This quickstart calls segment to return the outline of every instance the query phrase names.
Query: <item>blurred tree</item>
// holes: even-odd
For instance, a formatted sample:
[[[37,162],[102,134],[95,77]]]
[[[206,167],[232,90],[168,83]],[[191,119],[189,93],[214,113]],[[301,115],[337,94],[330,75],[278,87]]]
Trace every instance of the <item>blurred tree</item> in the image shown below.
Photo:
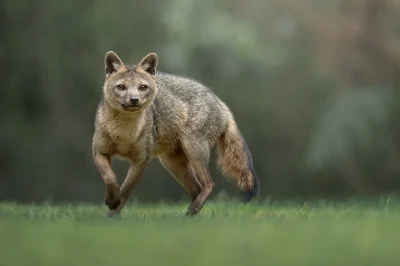
[[[328,164],[339,171],[339,176],[354,190],[359,193],[369,193],[380,190],[384,183],[377,181],[387,175],[381,175],[388,171],[397,177],[400,173],[400,167],[396,166],[388,167],[386,162],[376,156],[383,148],[390,157],[385,159],[393,163],[399,160],[398,150],[393,145],[396,140],[390,129],[390,115],[397,111],[391,100],[398,97],[400,50],[400,46],[394,47],[393,44],[398,43],[397,37],[384,29],[382,21],[387,19],[384,15],[388,3],[384,0],[342,1],[337,13],[334,19],[330,19],[306,5],[295,1],[281,1],[277,0],[276,3],[290,13],[317,37],[321,48],[315,57],[328,75],[334,78],[337,87],[332,96],[328,98],[329,103],[324,103],[319,121],[310,137],[310,144],[307,158],[312,167],[321,169]],[[368,171],[368,164],[374,168]]]

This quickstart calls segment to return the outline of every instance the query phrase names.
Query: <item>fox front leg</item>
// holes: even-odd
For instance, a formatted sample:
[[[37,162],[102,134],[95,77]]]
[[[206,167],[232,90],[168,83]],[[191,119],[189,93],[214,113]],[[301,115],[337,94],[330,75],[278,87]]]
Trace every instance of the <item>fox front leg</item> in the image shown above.
[[[105,185],[105,203],[111,211],[117,209],[121,202],[119,186],[116,176],[112,169],[111,164],[111,160],[110,156],[96,152],[94,154],[94,161],[96,166],[102,177],[103,181]]]
[[[121,200],[116,212],[120,212],[129,198],[142,176],[144,171],[148,165],[148,161],[138,164],[131,164],[124,182],[121,187],[120,190],[120,198]]]

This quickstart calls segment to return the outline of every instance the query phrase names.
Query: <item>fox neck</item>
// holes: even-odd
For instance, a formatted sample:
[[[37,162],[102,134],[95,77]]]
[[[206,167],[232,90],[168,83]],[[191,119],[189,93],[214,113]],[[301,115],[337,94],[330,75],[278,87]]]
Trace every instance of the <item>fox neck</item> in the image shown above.
[[[111,135],[115,135],[115,137],[123,137],[125,136],[130,139],[137,139],[144,127],[146,123],[147,112],[151,112],[150,108],[146,108],[143,110],[136,112],[131,112],[127,111],[117,110],[113,108],[105,101],[103,105],[103,114],[104,120],[107,124],[105,125]]]

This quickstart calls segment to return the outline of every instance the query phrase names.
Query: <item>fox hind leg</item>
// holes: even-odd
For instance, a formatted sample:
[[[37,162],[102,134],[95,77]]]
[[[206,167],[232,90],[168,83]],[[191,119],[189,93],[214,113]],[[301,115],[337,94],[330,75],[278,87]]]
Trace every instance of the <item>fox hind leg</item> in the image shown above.
[[[183,143],[184,150],[194,171],[200,182],[201,186],[201,190],[195,200],[193,200],[187,211],[186,215],[190,216],[198,214],[200,212],[211,193],[215,185],[212,179],[209,171],[208,164],[210,153],[207,140],[198,139],[194,140],[185,140]]]
[[[199,162],[193,162],[193,166],[197,176],[198,174],[200,182],[202,186],[202,187],[201,191],[197,197],[192,203],[190,207],[188,209],[187,214],[188,216],[197,214],[200,212],[211,193],[215,185],[210,175],[208,167],[206,163],[201,161]]]
[[[164,155],[160,156],[159,160],[162,165],[186,191],[193,202],[201,192],[201,186],[192,167],[189,163],[188,159],[181,149],[173,154]]]

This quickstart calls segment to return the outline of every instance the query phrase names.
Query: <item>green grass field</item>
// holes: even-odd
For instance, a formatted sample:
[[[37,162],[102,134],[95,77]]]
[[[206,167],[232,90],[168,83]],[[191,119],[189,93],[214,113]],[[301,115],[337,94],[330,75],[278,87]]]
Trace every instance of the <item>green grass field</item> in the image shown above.
[[[246,205],[236,202],[211,201],[205,205],[202,213],[195,217],[182,216],[188,203],[176,204],[161,203],[152,205],[132,203],[125,208],[121,217],[117,219],[105,218],[106,205],[61,204],[21,205],[10,203],[0,203],[0,266],[33,265],[86,265],[217,265],[292,265],[296,266],[329,265],[353,266],[358,265],[400,265],[400,254],[399,250],[400,238],[400,201],[392,197],[369,200],[356,200],[339,203],[321,202],[303,203],[299,205],[295,203],[260,203],[254,202]]]

